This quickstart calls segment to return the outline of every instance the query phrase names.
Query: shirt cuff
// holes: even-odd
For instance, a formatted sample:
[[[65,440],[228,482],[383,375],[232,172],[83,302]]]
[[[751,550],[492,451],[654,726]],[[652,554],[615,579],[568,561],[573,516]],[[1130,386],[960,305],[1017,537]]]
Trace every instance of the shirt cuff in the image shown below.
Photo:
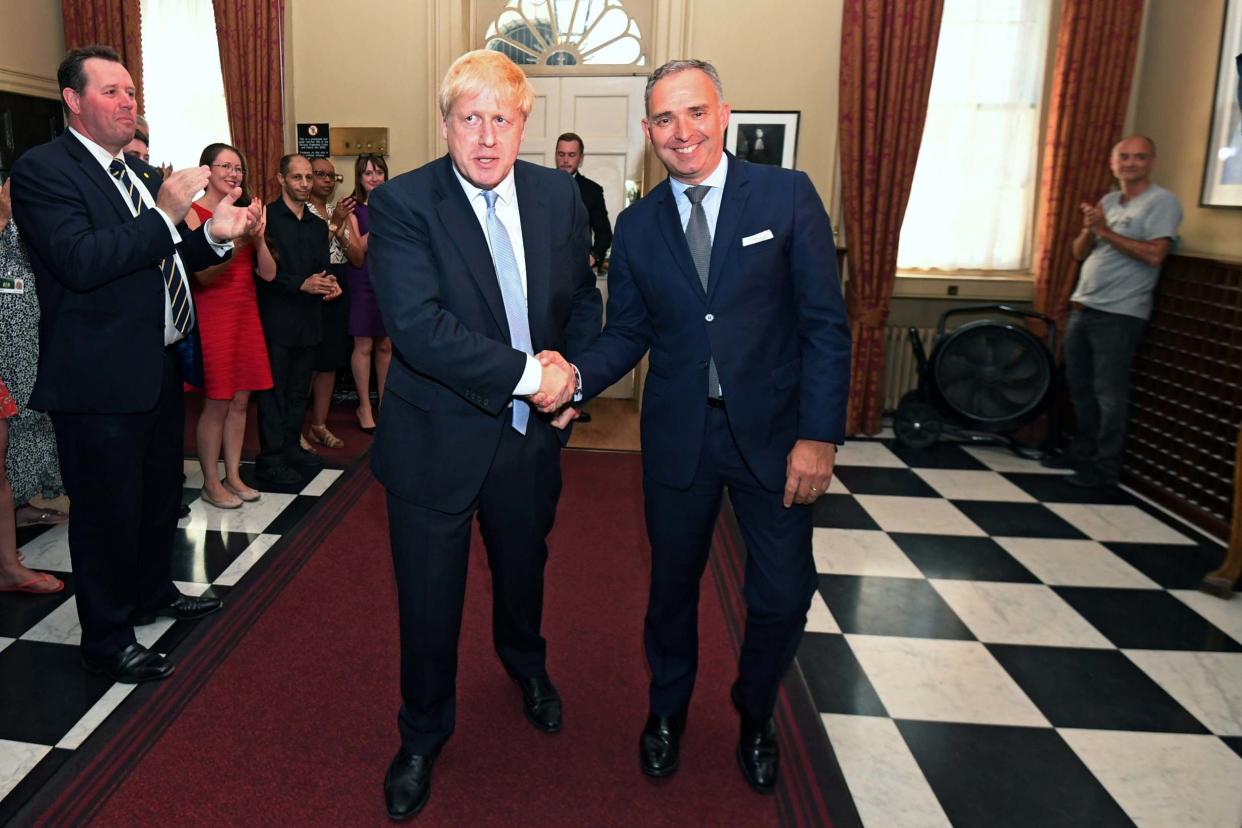
[[[522,397],[533,395],[540,390],[542,377],[542,366],[534,356],[527,355],[526,365],[523,373],[511,396]]]
[[[211,234],[211,228],[214,218],[209,218],[204,225],[204,235],[207,242],[211,246],[218,256],[223,256],[233,249],[234,245],[233,241],[217,242]]]
[[[576,385],[574,394],[572,398],[572,402],[581,402],[583,399],[583,384],[581,374],[577,366],[571,363],[575,376]]]

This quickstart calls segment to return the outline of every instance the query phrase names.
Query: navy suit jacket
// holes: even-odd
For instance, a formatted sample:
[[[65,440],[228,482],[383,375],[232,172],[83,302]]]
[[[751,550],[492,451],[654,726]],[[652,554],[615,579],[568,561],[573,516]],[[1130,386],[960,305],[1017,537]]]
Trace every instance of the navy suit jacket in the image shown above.
[[[728,170],[713,242],[708,288],[705,293],[694,265],[668,180],[619,215],[611,255],[607,325],[594,345],[576,359],[587,398],[598,394],[622,376],[651,348],[641,414],[644,475],[679,489],[690,485],[698,463],[705,429],[708,359],[714,355],[735,440],[748,467],[768,490],[784,489],[787,456],[797,439],[843,442],[850,367],[850,332],[843,303],[830,224],[822,203],[806,173],[747,163],[727,154]]]
[[[177,249],[188,274],[223,261],[210,246],[201,227],[194,231],[180,224],[181,243],[175,246],[163,218],[154,210],[146,210],[136,218],[111,176],[68,130],[60,137],[23,153],[13,168],[12,198],[15,218],[36,274],[41,315],[39,369],[31,400],[32,408],[63,413],[135,413],[154,409],[159,396],[163,373],[166,288],[158,265]],[[148,187],[154,199],[163,180],[157,171],[137,158],[125,156],[131,179]]]
[[[378,187],[369,197],[371,227],[368,248],[369,270],[381,313],[394,348],[372,460],[374,474],[386,488],[409,501],[443,512],[463,512],[480,491],[504,430],[511,427],[510,395],[524,372],[526,356],[512,347],[503,301],[486,238],[446,155]],[[602,304],[588,265],[587,216],[574,180],[560,171],[517,160],[514,171],[526,263],[529,324],[534,351],[555,350],[572,357],[599,334]],[[552,429],[547,419],[532,412],[529,429]]]

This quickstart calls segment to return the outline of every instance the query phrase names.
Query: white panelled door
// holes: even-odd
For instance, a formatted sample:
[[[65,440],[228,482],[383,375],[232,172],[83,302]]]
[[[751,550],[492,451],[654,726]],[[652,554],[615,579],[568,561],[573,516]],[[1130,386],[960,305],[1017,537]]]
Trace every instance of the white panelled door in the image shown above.
[[[585,150],[580,172],[603,187],[610,220],[614,225],[617,214],[641,191],[644,143],[641,125],[646,77],[536,77],[530,79],[536,93],[536,102],[528,120],[519,158],[534,163],[555,168],[556,138],[566,132],[574,132],[582,137]],[[635,390],[634,371],[604,392],[602,396],[632,398]],[[599,286],[606,303],[607,281],[600,279]]]

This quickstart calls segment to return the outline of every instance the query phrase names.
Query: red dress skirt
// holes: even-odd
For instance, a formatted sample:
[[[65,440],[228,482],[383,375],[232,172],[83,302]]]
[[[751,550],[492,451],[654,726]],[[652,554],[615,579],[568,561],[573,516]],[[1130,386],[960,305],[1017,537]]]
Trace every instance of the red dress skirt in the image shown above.
[[[270,389],[273,385],[268,354],[258,311],[254,271],[255,245],[247,244],[234,251],[223,272],[206,288],[194,278],[190,279],[202,348],[204,392],[208,399],[229,400],[239,391],[256,391]],[[203,223],[212,216],[211,212],[197,203],[193,207]]]
[[[15,416],[19,413],[19,409],[14,399],[4,383],[0,380],[0,419],[7,419]]]

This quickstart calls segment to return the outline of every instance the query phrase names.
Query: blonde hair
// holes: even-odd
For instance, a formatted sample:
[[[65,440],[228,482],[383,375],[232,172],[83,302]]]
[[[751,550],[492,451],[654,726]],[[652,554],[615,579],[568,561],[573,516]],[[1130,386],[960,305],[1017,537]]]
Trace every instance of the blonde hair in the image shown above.
[[[525,118],[529,115],[534,105],[535,93],[524,73],[510,58],[500,52],[489,50],[474,50],[459,57],[450,67],[441,84],[439,92],[439,105],[442,116],[446,118],[458,98],[490,92],[499,100],[514,103]]]

